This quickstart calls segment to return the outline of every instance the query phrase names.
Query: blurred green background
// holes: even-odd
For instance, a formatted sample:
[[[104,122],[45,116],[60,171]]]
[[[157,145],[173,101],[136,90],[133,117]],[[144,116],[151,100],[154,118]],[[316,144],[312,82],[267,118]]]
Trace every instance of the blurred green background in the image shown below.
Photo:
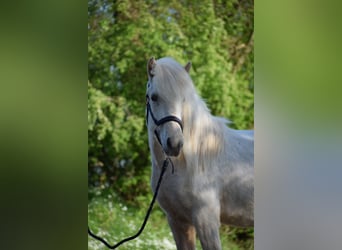
[[[233,121],[232,127],[240,129],[254,129],[254,1],[141,1],[125,0],[121,1],[89,0],[88,5],[88,199],[88,220],[93,230],[104,234],[115,242],[126,236],[132,235],[140,225],[151,199],[150,178],[151,167],[145,120],[146,62],[152,56],[158,58],[169,56],[184,64],[189,61],[193,64],[190,74],[198,91],[214,115],[223,116]],[[253,230],[239,230],[223,227],[222,232],[224,249],[253,249]],[[173,247],[165,249],[174,249],[174,244],[162,213],[158,209],[152,216],[162,230],[157,232],[159,236],[151,230],[141,236],[141,242],[148,234],[151,239],[166,238]],[[160,246],[146,240],[141,246],[131,245],[126,249],[164,249]],[[127,207],[133,216],[129,222],[121,221],[128,219],[129,213],[120,209],[119,203],[123,207]],[[89,249],[94,249],[99,245],[90,239]],[[125,228],[124,224],[131,224],[135,226]],[[154,228],[153,220],[149,228]]]

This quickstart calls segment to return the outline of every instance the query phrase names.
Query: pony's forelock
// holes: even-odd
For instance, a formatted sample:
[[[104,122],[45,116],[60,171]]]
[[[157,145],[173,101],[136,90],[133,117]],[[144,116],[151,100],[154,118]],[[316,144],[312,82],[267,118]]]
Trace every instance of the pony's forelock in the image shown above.
[[[163,94],[166,99],[177,97],[184,97],[187,93],[191,93],[194,88],[192,81],[190,77],[182,65],[177,62],[171,58],[164,58],[157,60],[154,71],[155,73],[154,78],[154,82],[156,83],[159,94]]]

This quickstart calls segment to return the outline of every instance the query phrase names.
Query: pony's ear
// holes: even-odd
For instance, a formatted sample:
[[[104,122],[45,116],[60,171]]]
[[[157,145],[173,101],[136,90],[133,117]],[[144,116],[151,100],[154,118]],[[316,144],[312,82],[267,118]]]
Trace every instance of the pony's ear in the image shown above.
[[[191,62],[188,62],[184,67],[185,70],[189,73],[191,66]]]
[[[153,57],[152,57],[148,60],[147,67],[147,73],[149,78],[152,78],[154,75],[154,68],[156,64],[155,58]]]

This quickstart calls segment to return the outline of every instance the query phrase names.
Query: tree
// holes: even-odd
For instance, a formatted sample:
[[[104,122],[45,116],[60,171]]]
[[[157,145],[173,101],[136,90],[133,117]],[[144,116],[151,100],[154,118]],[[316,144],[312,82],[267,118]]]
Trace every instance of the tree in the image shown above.
[[[198,90],[207,103],[213,114],[229,118],[233,122],[232,127],[243,129],[253,128],[254,117],[253,104],[254,91],[253,70],[253,2],[244,0],[238,1],[160,1],[124,0],[120,1],[90,0],[88,11],[88,78],[88,165],[90,185],[111,185],[129,200],[133,197],[145,196],[150,193],[149,182],[150,163],[145,122],[145,103],[146,63],[151,56],[159,57],[170,56],[184,64],[190,60],[193,66],[190,74]]]

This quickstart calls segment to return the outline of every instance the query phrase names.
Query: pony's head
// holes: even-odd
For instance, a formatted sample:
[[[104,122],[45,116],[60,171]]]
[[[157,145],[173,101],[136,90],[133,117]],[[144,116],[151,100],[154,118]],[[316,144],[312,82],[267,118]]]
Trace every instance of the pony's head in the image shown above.
[[[156,137],[164,151],[169,156],[178,156],[182,149],[184,141],[183,134],[182,109],[182,105],[185,99],[187,88],[191,87],[192,85],[188,83],[190,79],[188,72],[191,66],[190,62],[184,67],[183,67],[171,58],[163,58],[156,61],[153,57],[147,63],[148,84],[147,82],[146,100],[147,108],[146,118],[149,134]]]

